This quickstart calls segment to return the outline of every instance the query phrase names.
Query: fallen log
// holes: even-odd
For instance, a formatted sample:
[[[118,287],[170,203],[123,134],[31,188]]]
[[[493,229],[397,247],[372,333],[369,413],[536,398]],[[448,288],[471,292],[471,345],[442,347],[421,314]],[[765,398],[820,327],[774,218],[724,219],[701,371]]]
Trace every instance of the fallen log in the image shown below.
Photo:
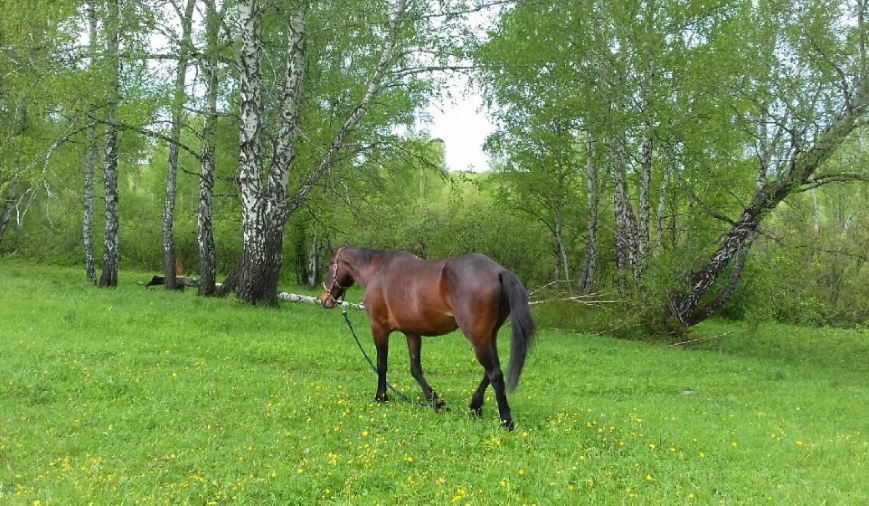
[[[279,291],[276,297],[280,300],[291,302],[316,304],[321,305],[319,298],[306,295],[302,295]],[[181,288],[188,287],[194,288],[198,287],[198,279],[185,276],[180,276],[176,278],[176,285]],[[146,288],[165,284],[165,277],[161,276],[153,276],[151,280],[145,284]],[[341,307],[348,307],[360,310],[364,310],[364,305],[345,301],[341,303]],[[219,288],[223,285],[220,283],[215,283],[215,288]]]

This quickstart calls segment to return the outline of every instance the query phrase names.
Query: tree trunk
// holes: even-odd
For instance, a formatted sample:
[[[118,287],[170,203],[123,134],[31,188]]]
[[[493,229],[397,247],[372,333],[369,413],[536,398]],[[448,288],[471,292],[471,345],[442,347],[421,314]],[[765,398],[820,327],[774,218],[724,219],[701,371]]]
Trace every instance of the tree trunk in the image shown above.
[[[567,256],[563,241],[563,218],[560,208],[554,209],[554,235],[556,251],[555,250],[556,270],[556,280],[559,280],[559,270],[563,276],[563,278],[567,283],[568,288],[572,293],[572,288],[570,285],[570,275]]]
[[[599,224],[598,211],[599,207],[598,174],[597,166],[594,162],[593,151],[594,140],[593,136],[589,131],[586,141],[586,149],[587,153],[586,166],[587,196],[588,203],[587,226],[588,234],[586,244],[586,250],[579,282],[580,292],[584,294],[591,293],[596,271],[597,241],[597,231]]]
[[[288,63],[283,96],[281,127],[269,178],[268,207],[264,223],[266,230],[266,256],[270,262],[262,270],[266,287],[264,296],[276,301],[277,283],[282,263],[283,230],[289,217],[304,203],[314,186],[335,163],[339,153],[344,147],[348,137],[368,110],[372,102],[381,92],[394,52],[409,0],[399,0],[394,17],[391,19],[386,41],[374,74],[363,97],[342,125],[326,151],[310,174],[301,182],[294,195],[290,199],[288,184],[291,165],[296,153],[295,142],[299,132],[302,82],[304,78],[304,57],[306,50],[306,40],[304,18],[305,13],[297,9],[291,16],[289,33],[291,48],[291,59]],[[240,278],[239,291],[243,282]]]
[[[102,271],[99,283],[100,287],[116,287],[118,282],[119,256],[119,218],[118,195],[118,129],[113,119],[119,98],[120,80],[120,64],[118,55],[119,39],[119,23],[118,0],[108,0],[107,8],[106,29],[107,38],[106,57],[108,62],[110,89],[106,115],[107,123],[104,176],[105,192],[105,232]]]
[[[655,237],[655,241],[653,253],[653,258],[658,258],[662,250],[665,231],[665,225],[667,205],[667,201],[669,194],[669,187],[672,173],[676,170],[675,164],[676,164],[675,156],[673,152],[673,147],[671,144],[667,149],[667,162],[664,166],[664,170],[656,212],[656,219],[657,223]]]
[[[165,288],[173,290],[178,288],[175,281],[176,275],[176,255],[173,226],[174,222],[174,210],[176,202],[177,178],[179,151],[179,144],[181,136],[183,108],[186,98],[186,76],[191,43],[192,17],[195,4],[195,0],[188,0],[183,14],[178,9],[182,31],[175,80],[171,119],[166,189],[162,226],[164,263]]]
[[[638,227],[627,187],[626,175],[627,171],[627,162],[622,141],[610,137],[608,141],[613,157],[612,167],[615,187],[614,192],[614,204],[616,227],[615,239],[616,251],[616,261],[618,269],[630,270],[633,276],[637,278],[639,262],[638,239]]]
[[[94,233],[93,228],[94,206],[94,176],[98,160],[98,150],[96,142],[96,120],[94,106],[90,105],[88,113],[86,127],[86,136],[87,148],[85,164],[83,205],[84,204],[82,233],[85,258],[86,276],[91,283],[96,284],[96,267]],[[91,0],[87,5],[87,10],[89,30],[89,54],[91,70],[95,68],[99,52],[97,36],[97,18],[95,0]]]
[[[18,180],[17,176],[14,176],[9,186],[8,192],[5,197],[2,212],[0,212],[0,251],[2,251],[2,246],[4,237],[7,230],[11,212],[15,205],[15,199],[17,198],[18,184]]]
[[[296,141],[300,131],[300,117],[302,102],[302,87],[305,77],[305,61],[307,46],[305,19],[305,11],[297,7],[291,14],[288,29],[289,44],[291,49],[284,80],[281,122],[268,180],[268,198],[266,204],[266,254],[267,258],[266,279],[266,292],[268,297],[272,298],[278,293],[278,282],[283,262],[282,250],[284,229],[290,213],[288,196],[290,172],[297,153]]]
[[[215,155],[218,82],[217,73],[218,34],[220,23],[219,14],[216,9],[214,0],[206,0],[206,56],[204,62],[204,69],[206,88],[204,120],[200,165],[200,178],[197,220],[197,239],[200,262],[200,279],[197,287],[199,296],[210,296],[216,293],[216,256],[212,222],[213,210],[213,198],[215,178]]]
[[[640,181],[639,180],[638,203],[639,213],[638,218],[637,241],[637,263],[636,270],[638,277],[642,277],[645,270],[645,266],[649,248],[650,232],[651,211],[650,194],[652,175],[652,165],[653,143],[651,136],[651,132],[647,131],[644,137],[641,148]]]
[[[261,140],[263,119],[262,114],[263,101],[262,70],[262,15],[260,2],[256,0],[243,0],[238,2],[238,7],[242,31],[241,35],[242,45],[238,61],[240,73],[240,142],[239,179],[242,206],[243,256],[239,272],[237,293],[240,299],[251,304],[258,304],[266,298],[265,271],[266,254],[265,205],[263,197],[263,170]]]
[[[721,245],[705,264],[688,275],[686,290],[671,295],[670,305],[674,315],[682,325],[691,326],[702,321],[723,305],[733,292],[727,285],[707,302],[701,306],[701,301],[732,261],[738,260],[733,270],[738,278],[740,272],[738,254],[746,254],[763,219],[788,196],[802,185],[809,183],[814,173],[832,155],[858,125],[858,119],[865,115],[869,99],[866,76],[860,76],[852,94],[840,113],[816,138],[811,146],[792,157],[787,167],[776,180],[758,187],[752,201],[726,235]]]
[[[307,286],[310,288],[315,288],[318,284],[320,277],[320,249],[316,229],[312,227],[309,253],[308,258]]]

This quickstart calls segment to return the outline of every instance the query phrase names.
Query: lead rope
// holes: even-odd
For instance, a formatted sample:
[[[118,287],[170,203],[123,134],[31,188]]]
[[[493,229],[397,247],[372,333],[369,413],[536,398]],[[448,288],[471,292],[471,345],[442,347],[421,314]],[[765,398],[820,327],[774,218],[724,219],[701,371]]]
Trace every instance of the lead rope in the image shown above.
[[[362,345],[354,329],[350,320],[346,309],[346,305],[342,301],[341,305],[342,309],[342,314],[358,347],[372,370],[377,373],[376,367]],[[414,401],[398,390],[391,384],[387,380],[386,385],[390,390],[403,400],[409,403],[424,407],[429,407],[428,404]]]

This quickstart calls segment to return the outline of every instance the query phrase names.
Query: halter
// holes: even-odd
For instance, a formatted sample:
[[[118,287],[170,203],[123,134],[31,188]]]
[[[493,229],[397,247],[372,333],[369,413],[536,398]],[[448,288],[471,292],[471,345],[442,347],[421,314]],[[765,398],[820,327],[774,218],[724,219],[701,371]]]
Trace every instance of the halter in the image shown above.
[[[343,299],[346,294],[346,290],[350,288],[353,285],[344,286],[339,283],[337,275],[338,273],[338,256],[344,248],[343,246],[334,254],[334,268],[333,279],[329,288],[324,281],[323,286],[324,291],[328,294],[328,298],[330,299],[338,305],[342,305],[340,300],[332,295],[332,290],[337,287],[343,290],[342,294],[339,297]]]

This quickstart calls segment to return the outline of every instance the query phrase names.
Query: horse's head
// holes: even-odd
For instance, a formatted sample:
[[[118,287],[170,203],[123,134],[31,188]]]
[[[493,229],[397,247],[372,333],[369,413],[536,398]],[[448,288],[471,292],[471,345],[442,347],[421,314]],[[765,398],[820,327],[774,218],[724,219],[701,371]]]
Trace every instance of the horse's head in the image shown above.
[[[347,246],[337,248],[329,241],[329,247],[333,255],[328,267],[326,279],[323,285],[324,290],[319,299],[322,307],[329,309],[334,308],[345,295],[347,289],[351,287],[354,281],[353,277],[349,271],[349,267],[344,258],[341,253]]]

